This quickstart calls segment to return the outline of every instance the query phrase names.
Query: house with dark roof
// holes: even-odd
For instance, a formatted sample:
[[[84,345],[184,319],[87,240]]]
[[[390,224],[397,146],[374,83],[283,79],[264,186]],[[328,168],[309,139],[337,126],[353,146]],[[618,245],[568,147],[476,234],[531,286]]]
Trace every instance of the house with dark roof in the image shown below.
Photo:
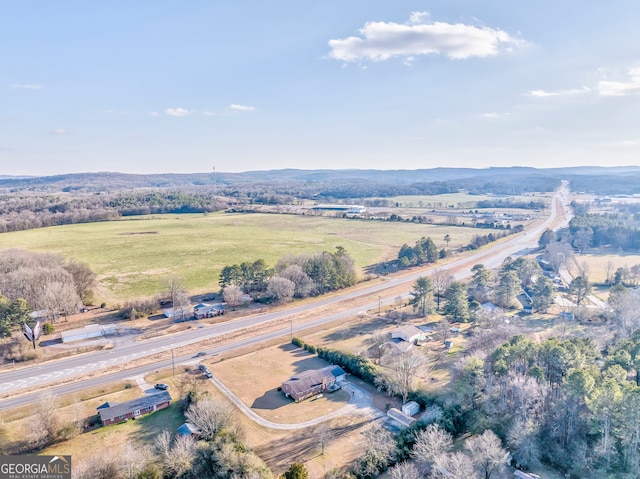
[[[111,402],[101,405],[98,410],[102,423],[106,426],[112,424],[122,422],[129,419],[133,419],[171,406],[171,397],[168,391],[163,391],[156,394],[149,395],[121,403],[115,403]]]
[[[332,365],[316,370],[308,370],[301,373],[282,383],[281,388],[286,397],[291,397],[295,402],[299,402],[305,399],[325,391],[332,392],[341,388],[337,385],[337,381],[344,379],[346,373],[340,366]]]

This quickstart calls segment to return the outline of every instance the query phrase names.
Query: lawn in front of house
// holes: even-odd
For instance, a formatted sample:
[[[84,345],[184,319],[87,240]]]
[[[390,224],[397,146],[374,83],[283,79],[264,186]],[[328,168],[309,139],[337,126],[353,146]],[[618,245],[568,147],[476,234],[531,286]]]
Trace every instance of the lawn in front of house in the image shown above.
[[[319,369],[330,364],[315,355],[289,344],[285,344],[250,353],[246,355],[218,362],[209,366],[210,371],[248,406],[261,416],[270,421],[283,424],[295,424],[317,418],[341,408],[348,404],[349,394],[342,390],[331,393],[326,393],[316,399],[312,398],[296,403],[278,390],[282,383],[298,373],[311,369]]]

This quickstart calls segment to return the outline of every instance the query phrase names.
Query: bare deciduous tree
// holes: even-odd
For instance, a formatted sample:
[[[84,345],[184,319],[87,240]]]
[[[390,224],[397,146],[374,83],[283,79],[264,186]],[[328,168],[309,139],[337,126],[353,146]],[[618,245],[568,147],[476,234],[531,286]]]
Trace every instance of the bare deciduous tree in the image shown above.
[[[467,479],[475,477],[473,463],[471,458],[462,452],[455,452],[438,457],[433,468],[433,477],[439,479]]]
[[[501,469],[510,462],[510,453],[502,447],[502,443],[499,437],[492,430],[487,430],[482,434],[466,441],[465,448],[470,454],[472,460],[481,470],[486,479],[490,479],[492,474]]]
[[[412,456],[419,461],[429,464],[434,464],[438,458],[450,452],[453,447],[453,440],[451,435],[442,429],[436,424],[430,424],[427,428],[419,432],[412,450]]]
[[[61,316],[66,317],[79,311],[81,301],[72,283],[68,282],[55,282],[47,283],[44,288],[41,303],[54,322]]]
[[[172,275],[169,277],[164,278],[163,283],[169,297],[171,301],[173,306],[176,307],[180,299],[182,299],[181,296],[186,296],[187,292],[185,286],[183,278],[177,275]]]
[[[72,260],[64,266],[64,269],[70,273],[73,279],[76,291],[79,297],[84,300],[86,296],[90,294],[92,289],[96,284],[96,276],[95,274],[86,263],[80,263]]]
[[[33,411],[32,420],[30,423],[30,433],[31,439],[35,445],[43,445],[52,441],[56,436],[59,430],[59,420],[57,414],[57,402],[56,398],[52,393],[47,391],[41,394],[33,406]]]
[[[413,382],[416,375],[425,362],[424,356],[411,350],[409,350],[396,356],[387,368],[376,376],[375,381],[379,387],[386,390],[391,394],[399,394],[402,398],[403,404],[406,403],[408,396],[412,389]]]
[[[278,303],[285,303],[291,301],[294,295],[295,289],[295,283],[288,279],[280,277],[272,277],[267,284],[267,295],[273,298]]]
[[[324,422],[316,428],[315,435],[317,438],[321,451],[321,456],[325,454],[327,448],[333,439],[333,432],[329,426],[328,422]]]
[[[232,284],[227,286],[223,290],[223,299],[233,310],[242,303],[242,299],[244,295],[243,289],[236,285]]]
[[[212,439],[218,431],[229,424],[232,414],[232,409],[224,403],[217,402],[212,399],[207,398],[199,401],[191,405],[184,416],[192,423],[200,429],[202,439]]]
[[[616,268],[615,267],[614,263],[610,260],[606,262],[605,266],[606,284],[611,285],[613,282],[614,277]]]
[[[289,266],[278,274],[278,276],[288,279],[295,284],[295,290],[294,294],[296,297],[303,298],[309,296],[312,292],[315,286],[313,281],[304,271],[301,266],[297,264],[294,264]]]
[[[420,473],[414,464],[405,461],[398,464],[389,469],[388,474],[393,479],[420,479],[421,476]]]
[[[396,451],[396,445],[392,434],[377,423],[373,423],[364,430],[362,434],[362,441],[361,446],[364,454],[357,461],[355,468],[365,475],[377,475],[383,467],[385,467],[394,456]]]
[[[442,270],[438,269],[432,273],[430,277],[433,285],[433,290],[437,303],[436,309],[439,311],[440,309],[440,300],[444,295],[445,291],[449,288],[454,279],[453,275],[447,270]]]
[[[117,457],[120,471],[119,477],[125,479],[136,479],[141,471],[145,468],[150,458],[150,450],[143,448],[132,442],[126,442],[120,447],[118,452],[115,456]]]
[[[375,332],[369,340],[369,342],[371,345],[368,350],[374,359],[376,359],[376,363],[379,363],[381,359],[385,352],[385,345],[388,341],[388,335],[384,333],[380,332]]]
[[[172,440],[169,432],[165,430],[163,433],[156,437],[155,445],[157,453],[161,456],[164,468],[168,476],[173,477],[179,477],[191,469],[196,455],[197,445],[196,441],[191,437],[178,435]]]
[[[544,256],[545,260],[557,275],[562,267],[570,260],[573,258],[573,249],[570,244],[559,242],[552,242],[547,245],[545,249]]]

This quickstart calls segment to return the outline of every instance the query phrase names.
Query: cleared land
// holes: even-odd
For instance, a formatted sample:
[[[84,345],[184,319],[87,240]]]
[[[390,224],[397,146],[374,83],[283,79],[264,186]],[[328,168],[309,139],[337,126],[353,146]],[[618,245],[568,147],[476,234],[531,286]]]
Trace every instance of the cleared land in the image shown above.
[[[349,396],[345,391],[338,391],[314,400],[308,400],[296,403],[278,390],[282,382],[297,374],[310,369],[316,369],[329,365],[324,360],[292,345],[285,345],[261,350],[247,355],[216,363],[210,367],[211,371],[248,406],[265,419],[278,423],[288,424],[304,422],[332,412],[348,404]]]
[[[225,265],[262,259],[272,266],[283,255],[332,251],[338,246],[344,246],[360,268],[394,258],[403,243],[412,244],[421,237],[431,237],[439,246],[444,247],[444,235],[451,235],[450,248],[468,244],[474,235],[489,232],[473,228],[414,224],[410,223],[339,219],[291,215],[263,214],[238,214],[219,213],[190,215],[157,215],[145,217],[127,218],[112,222],[60,226],[0,234],[0,248],[20,247],[35,251],[57,253],[88,264],[99,277],[101,285],[98,295],[101,300],[116,302],[136,297],[154,295],[163,290],[162,279],[175,273],[185,279],[186,287],[194,293],[216,290],[220,271]]]
[[[589,269],[589,277],[592,282],[597,283],[605,283],[606,279],[606,266],[608,262],[612,263],[614,273],[617,268],[624,267],[630,268],[640,263],[640,254],[595,254],[590,254],[576,255],[575,259],[580,265],[587,264]],[[577,274],[576,266],[569,262],[568,267],[571,272]]]
[[[477,202],[487,200],[491,201],[520,202],[528,202],[532,201],[541,202],[548,204],[551,194],[546,194],[540,193],[533,195],[498,196],[492,195],[473,195],[466,193],[461,192],[439,195],[431,195],[399,196],[379,199],[398,203],[399,207],[416,208],[476,208]]]

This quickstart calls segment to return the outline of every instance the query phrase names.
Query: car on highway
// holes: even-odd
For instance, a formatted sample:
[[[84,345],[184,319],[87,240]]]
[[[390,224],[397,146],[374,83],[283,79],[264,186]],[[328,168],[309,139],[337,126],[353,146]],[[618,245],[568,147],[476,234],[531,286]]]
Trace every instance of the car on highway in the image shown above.
[[[160,390],[165,390],[165,391],[169,389],[169,386],[163,383],[157,383],[159,384],[155,384],[154,388]]]
[[[201,351],[202,352],[198,352],[194,357],[201,357],[206,355],[206,353]]]

